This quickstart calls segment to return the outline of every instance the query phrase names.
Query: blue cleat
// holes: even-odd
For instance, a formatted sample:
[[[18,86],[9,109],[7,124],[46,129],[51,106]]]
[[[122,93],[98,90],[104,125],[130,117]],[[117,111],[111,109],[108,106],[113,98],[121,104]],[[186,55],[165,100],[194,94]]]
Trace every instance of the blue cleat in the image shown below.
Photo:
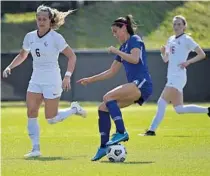
[[[96,154],[91,160],[91,161],[95,161],[99,160],[103,157],[106,156],[107,147],[103,148],[99,147],[101,148],[98,148],[98,150]]]
[[[118,132],[114,134],[113,133],[112,139],[106,143],[107,146],[114,145],[114,144],[118,144],[120,142],[124,141],[124,142],[129,140],[129,136],[127,132],[125,132],[122,134]]]

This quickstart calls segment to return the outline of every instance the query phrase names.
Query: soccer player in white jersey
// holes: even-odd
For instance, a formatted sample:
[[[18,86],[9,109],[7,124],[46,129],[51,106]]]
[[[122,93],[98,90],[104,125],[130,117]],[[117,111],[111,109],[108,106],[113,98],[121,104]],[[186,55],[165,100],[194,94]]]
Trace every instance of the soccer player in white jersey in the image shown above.
[[[45,104],[45,117],[49,124],[54,124],[62,121],[71,115],[76,114],[85,117],[86,113],[84,109],[76,102],[72,102],[71,107],[66,109],[58,110],[59,102],[62,91],[63,90],[67,91],[71,88],[70,85],[71,76],[74,70],[76,61],[76,55],[70,47],[66,42],[62,35],[54,31],[64,24],[65,17],[73,11],[61,12],[56,9],[41,5],[37,9],[36,16],[36,20],[38,29],[34,31],[27,33],[24,39],[22,48],[20,52],[14,59],[9,66],[5,69],[3,73],[3,77],[7,78],[10,73],[11,75],[11,70],[21,64],[27,57],[30,51],[33,58],[33,71],[29,85],[27,90],[26,101],[27,105],[28,125],[28,133],[32,143],[33,148],[30,152],[25,155],[25,157],[36,157],[41,155],[40,150],[40,133],[39,126],[37,120],[39,109],[43,100]],[[64,54],[68,59],[68,63],[67,70],[62,81],[60,70],[58,62],[58,57],[60,52]]]
[[[173,19],[173,27],[175,34],[169,38],[167,44],[160,49],[162,58],[165,63],[169,62],[168,63],[167,82],[163,91],[157,103],[158,107],[156,114],[150,127],[143,135],[146,136],[156,136],[155,132],[158,126],[163,119],[165,112],[166,107],[168,103],[172,103],[175,111],[179,114],[190,113],[206,113],[210,117],[210,108],[194,105],[183,105],[183,89],[187,81],[186,68],[190,65],[205,58],[205,53],[195,41],[188,35],[184,33],[187,26],[186,19],[182,16],[175,16]],[[195,51],[197,55],[191,59],[187,60],[188,56],[191,51]]]

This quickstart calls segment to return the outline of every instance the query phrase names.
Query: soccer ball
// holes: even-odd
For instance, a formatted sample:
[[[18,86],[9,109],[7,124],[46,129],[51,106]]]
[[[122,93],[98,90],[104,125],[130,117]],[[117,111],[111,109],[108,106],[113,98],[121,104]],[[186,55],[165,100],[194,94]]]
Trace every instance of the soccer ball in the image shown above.
[[[123,145],[119,144],[115,145],[113,145],[109,146],[106,153],[108,155],[106,155],[109,160],[109,161],[114,162],[124,162],[126,158],[127,153],[126,149]]]

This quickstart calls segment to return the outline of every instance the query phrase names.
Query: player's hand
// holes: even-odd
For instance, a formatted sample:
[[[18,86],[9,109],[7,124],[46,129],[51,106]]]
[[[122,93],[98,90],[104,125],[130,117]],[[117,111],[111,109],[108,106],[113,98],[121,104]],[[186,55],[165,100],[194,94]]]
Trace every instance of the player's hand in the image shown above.
[[[69,76],[65,76],[62,83],[62,87],[64,91],[67,91],[71,89],[71,86],[70,81],[71,81]]]
[[[85,86],[93,81],[91,79],[90,77],[88,78],[83,78],[77,81],[77,83],[79,83]]]
[[[111,45],[108,49],[109,54],[110,53],[112,53],[116,54],[117,52],[117,48],[116,48],[112,46]]]
[[[187,62],[184,62],[180,64],[179,65],[180,68],[183,69],[187,67],[191,64],[189,61],[185,61]]]
[[[160,51],[164,56],[166,49],[166,47],[165,46],[161,46]]]
[[[11,70],[8,66],[3,72],[3,78],[7,78],[11,73]]]

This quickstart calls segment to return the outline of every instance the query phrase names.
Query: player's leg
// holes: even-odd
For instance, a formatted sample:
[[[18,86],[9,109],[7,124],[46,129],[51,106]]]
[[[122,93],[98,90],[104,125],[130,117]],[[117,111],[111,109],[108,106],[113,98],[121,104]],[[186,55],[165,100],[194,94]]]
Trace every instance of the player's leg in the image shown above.
[[[151,125],[144,135],[147,136],[154,136],[157,128],[162,121],[163,120],[167,104],[172,101],[176,104],[175,100],[179,102],[180,104],[183,100],[183,97],[181,93],[185,85],[187,80],[186,76],[180,77],[174,76],[169,78],[164,89],[157,103],[158,107],[155,117],[154,117]]]
[[[183,105],[183,89],[186,83],[186,77],[185,77],[178,79],[179,78],[174,78],[172,83],[173,83],[174,88],[173,89],[173,97],[171,97],[171,101],[173,105],[175,110],[178,114],[189,113],[205,113],[209,115],[209,108],[196,105]]]
[[[110,115],[106,107],[105,103],[101,103],[98,108],[98,124],[100,136],[100,146],[97,151],[95,155],[91,160],[94,161],[96,161],[100,159],[106,155],[106,151],[107,149],[106,144],[109,140],[110,131],[111,127],[111,122]]]
[[[100,147],[105,147],[107,142],[109,141],[109,140],[111,125],[110,115],[106,106],[104,102],[102,103],[101,103],[98,109],[98,115],[99,117],[98,122],[99,130],[101,137],[101,142]],[[121,100],[118,100],[118,105],[120,108],[124,108],[128,106],[129,106],[134,103],[134,100],[132,99],[125,99]]]
[[[210,115],[210,106],[209,108],[205,107],[192,104],[186,105],[183,104],[183,93],[179,91],[176,91],[176,95],[171,101],[173,105],[176,112],[176,113],[180,114],[191,113],[204,113],[208,115],[209,117]]]
[[[62,92],[61,87],[49,86],[44,86],[43,89],[43,93],[45,105],[45,116],[49,124],[54,124],[62,121],[74,114],[77,114],[83,117],[87,116],[86,115],[86,113],[80,105],[76,102],[72,102],[71,107],[64,109],[58,110],[59,103],[61,94]]]
[[[173,97],[172,97],[171,101],[173,105],[175,110],[178,114],[191,113],[206,113],[209,117],[210,115],[210,106],[209,108],[205,107],[192,104],[188,105],[184,105],[183,102],[183,88],[184,86],[177,83],[176,86],[177,88],[175,94],[177,94]]]
[[[146,136],[155,136],[155,132],[159,125],[162,121],[164,117],[165,113],[165,112],[167,105],[170,101],[176,94],[176,89],[172,87],[168,87],[166,86],[162,92],[162,93],[159,99],[158,98],[157,106],[157,110],[152,122],[148,130],[143,134],[141,135]]]
[[[98,122],[100,137],[101,141],[100,146],[97,151],[95,155],[91,160],[94,161],[96,161],[100,159],[106,155],[107,146],[106,145],[109,140],[110,131],[111,127],[111,122],[110,115],[106,106],[104,102],[100,104],[98,110],[98,115],[99,117]],[[129,99],[122,101],[118,102],[118,106],[121,108],[127,107],[128,106],[132,104],[133,104],[134,100],[130,100]]]
[[[41,93],[33,93],[36,92],[40,92],[40,90],[38,86],[37,85],[29,84],[29,86],[26,97],[27,111],[28,119],[28,123],[27,127],[28,131],[28,134],[31,140],[32,144],[32,150],[27,154],[23,156],[28,157],[36,157],[41,155],[40,150],[40,131],[38,121],[37,122],[38,113],[40,106],[43,100],[43,97]],[[31,91],[33,92],[30,92]]]
[[[103,98],[105,104],[116,126],[116,130],[117,132],[107,144],[108,145],[112,145],[116,143],[118,143],[122,141],[127,141],[129,138],[128,134],[125,129],[124,123],[122,118],[122,114],[119,107],[118,102],[120,102],[124,99],[130,99],[134,100],[131,102],[133,102],[138,99],[141,95],[141,93],[134,83],[128,83],[123,85],[122,85],[108,92]]]

